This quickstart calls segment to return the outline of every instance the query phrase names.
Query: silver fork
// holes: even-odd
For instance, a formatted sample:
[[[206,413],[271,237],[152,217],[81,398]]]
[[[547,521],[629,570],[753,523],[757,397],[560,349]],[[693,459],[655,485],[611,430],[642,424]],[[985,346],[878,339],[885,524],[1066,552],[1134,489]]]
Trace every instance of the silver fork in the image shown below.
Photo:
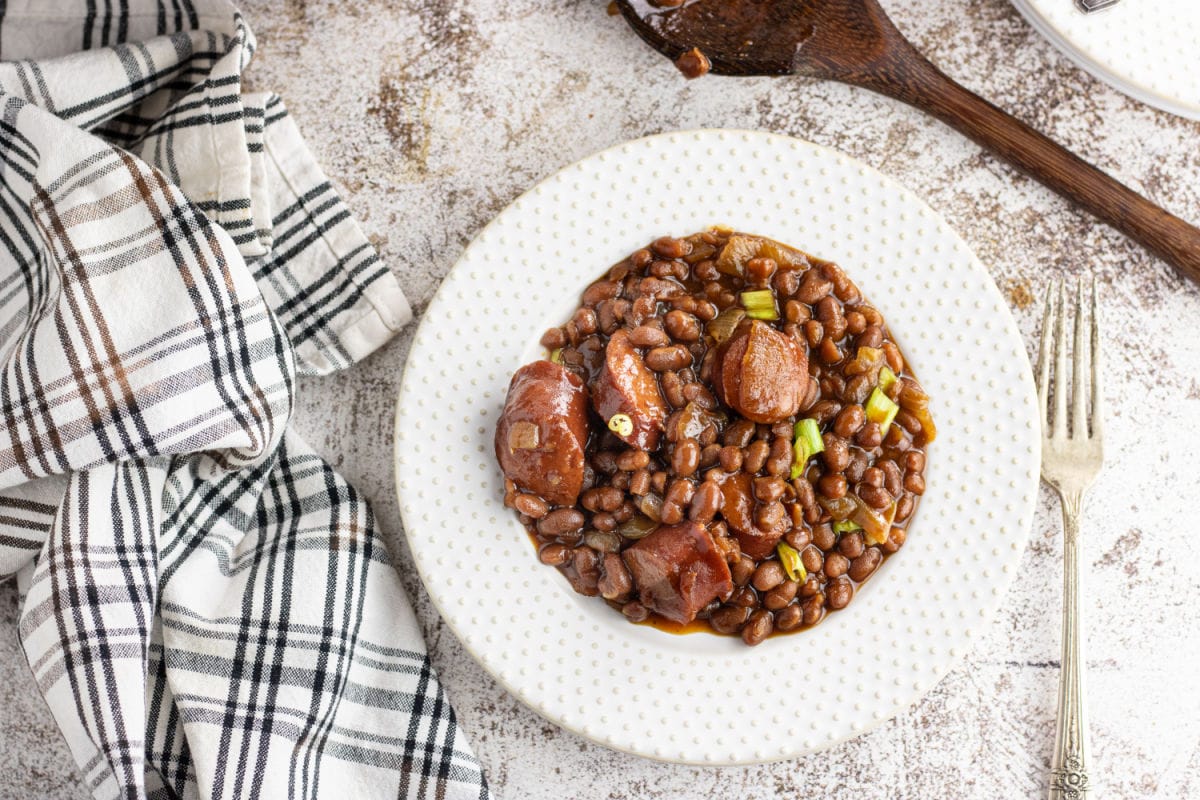
[[[1079,598],[1080,590],[1080,556],[1079,521],[1083,497],[1103,465],[1103,420],[1097,287],[1093,280],[1091,292],[1090,345],[1085,334],[1085,296],[1082,281],[1078,287],[1074,326],[1073,375],[1068,389],[1065,323],[1066,293],[1061,283],[1048,295],[1043,323],[1038,376],[1038,396],[1042,425],[1042,479],[1060,494],[1064,532],[1064,564],[1062,649],[1055,744],[1048,790],[1048,800],[1084,800],[1092,792],[1088,772],[1088,741],[1084,692],[1084,660]],[[1054,400],[1053,416],[1048,415],[1051,392]],[[1051,359],[1056,361],[1052,384]],[[1087,353],[1090,349],[1091,367],[1089,376]],[[1068,426],[1068,396],[1072,399]]]

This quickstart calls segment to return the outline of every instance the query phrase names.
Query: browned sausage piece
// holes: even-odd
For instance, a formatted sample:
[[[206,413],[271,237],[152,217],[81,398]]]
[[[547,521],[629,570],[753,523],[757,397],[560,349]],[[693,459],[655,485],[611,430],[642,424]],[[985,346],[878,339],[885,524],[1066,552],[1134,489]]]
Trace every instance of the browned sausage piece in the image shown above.
[[[734,588],[728,566],[707,530],[693,521],[671,526],[662,526],[623,552],[623,557],[634,579],[642,604],[668,619],[680,623],[687,623],[694,619],[697,613],[715,599],[729,596]]]
[[[641,354],[631,343],[627,329],[614,332],[607,345],[603,365],[592,386],[592,401],[597,414],[607,423],[617,414],[628,416],[632,425],[631,431],[625,435],[619,430],[613,430],[625,443],[643,450],[655,450],[668,413],[668,409],[654,374],[647,366]]]
[[[741,323],[717,354],[714,366],[712,381],[723,402],[747,418],[759,423],[773,424],[784,420],[797,413],[808,390],[808,360],[805,350],[791,338],[759,320],[749,320]]]
[[[560,365],[542,359],[523,366],[514,374],[496,431],[494,445],[498,461],[505,475],[525,491],[534,493],[553,505],[574,505],[582,488],[584,473],[584,449],[587,439],[587,393],[581,379]]]
[[[721,483],[722,502],[721,516],[734,534],[743,552],[755,561],[767,558],[788,528],[782,519],[765,529],[758,526],[755,519],[756,504],[753,491],[753,478],[745,472],[737,472],[726,476]]]

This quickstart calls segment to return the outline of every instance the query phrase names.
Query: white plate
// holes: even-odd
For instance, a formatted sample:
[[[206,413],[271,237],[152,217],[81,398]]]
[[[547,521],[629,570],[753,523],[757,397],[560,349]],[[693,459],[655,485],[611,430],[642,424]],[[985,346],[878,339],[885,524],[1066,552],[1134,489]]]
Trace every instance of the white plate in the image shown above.
[[[799,140],[763,133],[710,130],[659,135],[617,146],[560,171],[518,199],[479,234],[443,282],[416,334],[400,392],[395,429],[396,477],[407,538],[424,584],[441,614],[472,655],[512,693],[544,717],[603,745],[656,759],[699,764],[742,764],[798,756],[866,731],[914,703],[946,673],[988,623],[1018,566],[1032,517],[1038,482],[1039,455],[1033,382],[1024,346],[1003,299],[979,261],[937,214],[893,181],[850,158]],[[883,313],[932,398],[940,435],[929,456],[927,492],[904,549],[887,561],[851,604],[812,630],[747,647],[737,638],[698,633],[681,637],[629,623],[598,599],[576,595],[556,570],[540,565],[523,527],[502,503],[502,477],[493,459],[492,436],[512,372],[542,354],[538,341],[544,329],[567,319],[584,287],[622,257],[662,234],[687,234],[715,223],[759,233],[839,262]]]
[[[1039,32],[1083,69],[1132,97],[1148,104],[1191,119],[1200,119],[1200,3],[1195,0],[1123,0],[1110,9],[1086,15],[1076,9],[1073,0],[1012,0],[1013,4]]]

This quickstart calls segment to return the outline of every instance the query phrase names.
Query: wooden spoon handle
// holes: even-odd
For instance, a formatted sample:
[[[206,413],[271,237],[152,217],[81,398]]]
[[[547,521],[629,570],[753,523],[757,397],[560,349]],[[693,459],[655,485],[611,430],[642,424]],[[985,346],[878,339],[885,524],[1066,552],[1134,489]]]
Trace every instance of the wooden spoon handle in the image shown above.
[[[907,53],[865,79],[860,74],[855,82],[908,103],[935,116],[1002,157],[1048,187],[1070,199],[1178,268],[1186,276],[1200,284],[1200,229],[1162,209],[1050,139],[951,80],[910,46]]]

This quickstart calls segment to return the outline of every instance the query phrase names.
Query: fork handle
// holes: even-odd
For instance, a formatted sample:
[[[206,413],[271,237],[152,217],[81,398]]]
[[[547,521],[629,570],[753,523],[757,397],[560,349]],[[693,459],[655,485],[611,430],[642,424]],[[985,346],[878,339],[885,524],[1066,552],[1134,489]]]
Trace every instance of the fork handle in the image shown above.
[[[837,77],[898,99],[935,116],[1020,169],[1049,188],[1071,200],[1180,270],[1187,277],[1200,284],[1200,229],[1161,208],[1039,132],[950,79],[893,29],[889,34],[886,49],[870,69],[849,72]]]
[[[1084,662],[1081,619],[1079,605],[1081,571],[1079,567],[1080,552],[1079,523],[1083,493],[1064,493],[1061,498],[1064,532],[1064,564],[1062,649],[1057,711],[1056,734],[1049,781],[1048,800],[1085,800],[1092,796],[1088,770],[1088,737],[1086,721]]]

